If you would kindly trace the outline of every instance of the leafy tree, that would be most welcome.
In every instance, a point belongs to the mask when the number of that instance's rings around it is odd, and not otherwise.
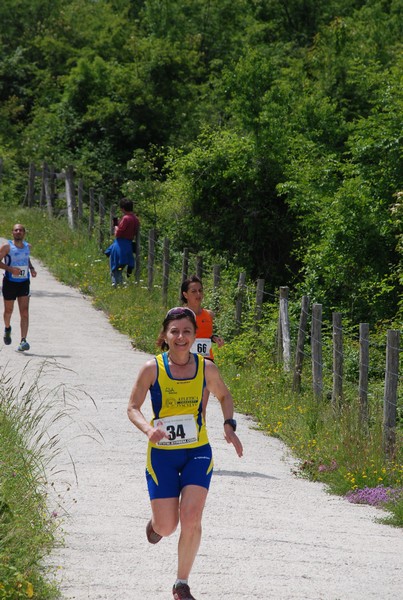
[[[141,218],[141,226],[146,231],[152,228],[158,231],[160,224],[158,218],[158,211],[160,204],[161,197],[162,179],[160,168],[161,161],[160,150],[154,149],[154,155],[147,155],[143,149],[139,149],[134,152],[133,158],[128,162],[128,181],[124,184],[123,189],[125,195],[133,200],[135,208]]]
[[[395,197],[401,186],[402,158],[402,2],[391,0],[162,0],[4,0],[0,7],[0,145],[9,165],[25,167],[29,160],[51,162],[60,167],[70,163],[112,202],[124,191],[137,201],[145,223],[152,225],[182,248],[184,244],[197,251],[210,249],[237,261],[254,276],[262,275],[274,285],[293,283],[330,305],[351,308],[352,316],[391,317],[396,309],[401,274]],[[11,193],[21,195],[18,183]]]
[[[184,195],[180,202],[184,209],[172,224],[176,232],[175,238],[185,242],[195,252],[210,248],[215,252],[238,258],[239,262],[247,267],[254,276],[266,276],[275,286],[280,284],[284,265],[289,259],[289,236],[291,225],[286,208],[275,192],[269,171],[264,164],[260,163],[254,138],[226,129],[203,133],[191,151],[175,158],[172,163],[172,171],[165,186],[165,195],[173,205],[177,201],[175,197],[182,191]]]

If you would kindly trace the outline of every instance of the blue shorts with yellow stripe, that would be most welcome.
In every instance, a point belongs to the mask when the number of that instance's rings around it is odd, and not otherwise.
[[[188,485],[197,485],[209,489],[211,479],[213,471],[213,462],[212,451],[210,443],[202,446],[194,448],[169,450],[151,447],[148,450],[148,463],[146,469],[146,477],[150,499],[179,497],[183,488]]]

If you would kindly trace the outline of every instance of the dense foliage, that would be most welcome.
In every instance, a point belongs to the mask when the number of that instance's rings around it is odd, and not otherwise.
[[[53,163],[59,168],[69,163],[112,203],[124,192],[135,199],[145,230],[152,225],[180,248],[187,244],[194,252],[210,251],[247,269],[251,277],[265,277],[268,286],[293,285],[330,309],[340,309],[355,321],[401,320],[402,248],[402,203],[398,195],[402,188],[403,63],[402,42],[403,4],[397,0],[70,0],[3,0],[0,7],[0,156],[4,159],[3,195],[21,201],[27,181],[21,176],[30,160]]]

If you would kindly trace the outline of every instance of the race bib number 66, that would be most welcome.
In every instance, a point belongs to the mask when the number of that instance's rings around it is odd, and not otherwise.
[[[212,346],[212,343],[210,338],[200,338],[196,339],[191,348],[191,352],[200,354],[203,356],[207,357],[210,355],[210,351]]]

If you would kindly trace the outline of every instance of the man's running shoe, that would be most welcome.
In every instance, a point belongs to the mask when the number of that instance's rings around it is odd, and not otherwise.
[[[173,596],[174,600],[196,600],[192,595],[189,587],[187,584],[179,583],[179,584],[173,587]]]
[[[11,336],[11,326],[9,327],[4,329],[4,335],[3,340],[5,345],[10,345],[12,341]]]
[[[20,343],[17,349],[17,350],[21,352],[26,351],[30,349],[30,345],[29,344],[26,340],[27,339],[23,338]]]

